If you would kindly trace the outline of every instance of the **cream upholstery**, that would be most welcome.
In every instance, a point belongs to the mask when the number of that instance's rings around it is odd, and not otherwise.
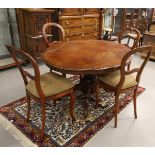
[[[128,36],[130,36],[130,37],[135,39],[137,36],[137,34],[129,33],[128,32]]]
[[[128,37],[129,36],[134,39],[136,39],[137,35],[138,34],[128,33]],[[139,36],[142,37],[142,35]]]
[[[67,79],[60,75],[50,72],[43,74],[40,76],[40,79],[41,87],[46,97],[58,94],[67,90],[73,87],[73,86],[72,82],[68,79]],[[35,82],[32,79],[26,86],[26,90],[27,90],[33,95],[36,97],[40,98],[36,88]]]
[[[114,72],[113,72],[107,75],[104,75],[98,76],[98,79],[106,84],[111,85],[109,86],[115,87],[117,86],[120,80],[120,72],[119,70]],[[131,87],[137,85],[137,84],[136,80],[134,76],[130,74],[131,75],[126,75],[125,77],[125,81],[122,87],[122,89],[130,88]]]

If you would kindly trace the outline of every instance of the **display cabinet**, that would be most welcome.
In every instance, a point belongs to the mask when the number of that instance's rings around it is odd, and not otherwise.
[[[33,57],[37,60],[38,59],[40,58],[40,54],[46,49],[46,46],[43,40],[42,35],[42,26],[46,23],[51,22],[52,16],[52,15],[54,12],[54,10],[50,9],[32,9],[28,8],[30,9],[18,9],[16,10],[17,14],[18,24],[20,38],[21,46],[22,49],[27,52]],[[25,60],[25,63],[27,63],[27,60]],[[49,32],[50,34],[50,29]]]
[[[16,66],[16,64],[12,58],[10,54],[6,48],[5,45],[12,45],[18,47],[20,47],[19,41],[18,30],[16,20],[16,16],[15,9],[11,8],[1,8],[0,11],[0,70],[8,69],[8,68]],[[24,62],[22,60],[22,59],[19,59],[20,63]]]

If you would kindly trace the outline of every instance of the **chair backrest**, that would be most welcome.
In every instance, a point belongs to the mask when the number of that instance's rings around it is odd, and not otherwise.
[[[139,83],[142,72],[147,62],[148,61],[151,54],[152,47],[150,46],[142,46],[144,47],[140,47],[132,50],[127,53],[123,58],[121,62],[120,72],[121,76],[119,84],[117,86],[118,89],[122,89],[120,88],[122,87],[125,80],[125,76],[128,75],[135,73],[136,74],[135,76],[137,83]],[[138,52],[142,52],[146,53],[146,57],[143,60],[142,65],[141,63],[140,67],[137,67],[130,70],[127,70],[126,66],[127,62],[132,55]]]
[[[155,22],[152,22],[148,27],[148,31],[151,31],[155,32]]]
[[[62,26],[56,23],[52,23],[54,22],[50,23],[46,23],[45,25],[43,25],[42,31],[44,40],[48,48],[52,43],[50,43],[47,37],[48,37],[46,33],[47,28],[52,27],[53,26],[58,28],[59,30],[59,32],[60,36],[59,34],[60,38],[58,38],[62,41],[64,41],[65,33],[65,32]]]
[[[140,31],[141,35],[144,35],[145,32],[148,28],[148,24],[146,18],[147,17],[142,16],[140,21],[139,22],[138,30]]]
[[[126,44],[124,44],[131,48],[132,49],[139,47],[138,46],[138,45],[140,38],[141,34],[139,30],[135,28],[128,27],[128,28],[123,29],[119,34],[118,38],[118,42],[121,43],[124,38],[127,38],[128,39]],[[133,45],[131,47],[129,46],[129,42],[130,38],[133,39]]]
[[[38,92],[39,96],[43,96],[43,97],[45,96],[41,88],[40,79],[40,73],[38,65],[35,59],[32,57],[27,53],[14,47],[15,46],[7,45],[6,46],[6,47],[10,53],[16,64],[19,69],[25,84],[25,87],[28,83],[28,78],[35,81],[36,88]],[[17,57],[17,55],[27,59],[31,64],[34,70],[34,75],[31,74],[25,70],[24,69],[20,62],[19,61]]]

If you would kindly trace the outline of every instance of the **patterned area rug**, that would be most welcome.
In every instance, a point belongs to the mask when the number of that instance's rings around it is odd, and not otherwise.
[[[112,93],[108,93],[101,89],[100,90],[100,96],[101,100],[100,105],[96,110],[94,107],[95,102],[92,95],[90,99],[88,112],[89,114],[87,118],[84,118],[84,110],[83,105],[84,96],[80,91],[76,91],[76,97],[75,112],[77,116],[77,120],[73,123],[69,114],[69,104],[70,100],[69,97],[65,97],[57,102],[55,105],[52,101],[48,101],[46,107],[46,118],[45,137],[44,141],[40,141],[39,139],[41,124],[41,108],[40,103],[37,103],[31,100],[32,107],[31,112],[30,123],[26,123],[24,120],[26,116],[27,104],[24,97],[14,102],[0,108],[0,113],[4,116],[22,132],[26,136],[34,143],[40,146],[82,146],[89,140],[109,122],[113,119],[114,114],[113,113],[114,97]],[[120,103],[120,111],[126,107],[132,100],[133,92],[131,91],[121,95],[119,105]],[[138,87],[138,95],[144,91],[144,88]]]

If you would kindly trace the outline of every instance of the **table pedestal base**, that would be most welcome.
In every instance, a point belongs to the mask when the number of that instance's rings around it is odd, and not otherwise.
[[[83,105],[84,107],[84,117],[87,117],[88,115],[89,101],[91,93],[92,94],[94,94],[96,89],[95,90],[96,84],[96,76],[92,75],[87,75],[83,76],[80,80],[81,91],[83,92],[85,97]]]

